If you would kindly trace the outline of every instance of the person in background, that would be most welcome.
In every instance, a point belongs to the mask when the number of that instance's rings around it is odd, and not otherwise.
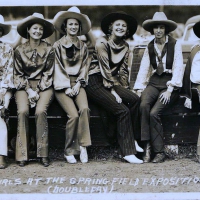
[[[142,163],[144,162],[135,156],[136,151],[144,151],[138,145],[135,138],[140,138],[139,119],[138,115],[139,101],[139,97],[134,93],[128,89],[129,87],[128,79],[129,75],[128,67],[129,45],[125,40],[130,37],[136,32],[137,26],[137,21],[131,16],[122,11],[111,13],[104,17],[101,23],[101,29],[106,35],[97,39],[94,53],[92,59],[89,69],[89,79],[86,91],[89,98],[99,106],[111,113],[117,118],[117,136],[120,152],[124,159],[130,163]]]
[[[68,116],[68,120],[66,125],[65,134],[66,134],[64,156],[67,162],[72,164],[78,162],[74,156],[80,154],[80,160],[83,164],[88,162],[87,147],[91,145],[89,122],[90,115],[88,105],[87,97],[84,88],[87,83],[87,69],[88,49],[86,44],[82,42],[78,36],[80,36],[88,33],[91,27],[91,22],[87,15],[82,14],[77,7],[72,7],[66,11],[61,11],[56,14],[54,18],[54,24],[56,29],[62,34],[64,34],[64,36],[54,44],[56,58],[55,59],[54,84],[55,96],[57,100],[61,106]]]
[[[155,35],[155,38],[149,43],[144,52],[139,71],[134,87],[134,89],[141,98],[140,110],[141,118],[141,140],[145,142],[143,161],[146,162],[150,162],[151,158],[151,147],[152,145],[155,154],[156,154],[152,162],[157,163],[163,162],[165,158],[164,147],[164,140],[163,129],[161,121],[160,116],[166,108],[174,104],[174,103],[179,97],[179,88],[182,87],[182,82],[184,71],[182,52],[180,43],[173,38],[168,35],[171,31],[176,29],[177,25],[174,21],[167,19],[165,13],[161,12],[156,12],[152,19],[144,21],[142,25],[144,29],[150,32]]]
[[[13,49],[9,44],[5,43],[0,39],[0,138],[0,169],[3,169],[7,167],[7,166],[5,159],[6,155],[7,157],[8,148],[7,146],[8,134],[6,122],[7,121],[9,116],[8,109],[9,104],[11,96],[12,96],[12,88],[14,88],[13,79]],[[5,24],[3,15],[0,15],[0,38],[1,38],[9,33],[11,29],[11,25]]]
[[[28,39],[28,41],[18,46],[15,51],[14,56],[14,83],[17,90],[15,97],[17,106],[18,120],[16,148],[16,160],[22,168],[28,162],[28,148],[29,128],[28,124],[29,112],[29,105],[31,108],[35,107],[36,134],[37,144],[37,157],[39,157],[41,162],[45,167],[49,166],[48,151],[48,133],[47,110],[53,98],[53,89],[52,85],[55,56],[53,47],[48,43],[42,40],[52,35],[54,31],[54,25],[44,19],[43,15],[39,13],[34,13],[34,14],[25,18],[18,24],[17,29],[18,33],[24,38]]]
[[[200,100],[200,67],[199,69],[200,63],[200,42],[192,47],[190,55],[188,58],[186,65],[185,71],[183,79],[183,86],[181,90],[181,96],[186,98],[185,101],[184,106],[190,109],[192,109],[192,93],[191,89],[196,89],[199,96],[199,102]],[[196,22],[194,26],[193,27],[194,34],[199,38],[200,38],[200,22]],[[197,152],[198,160],[200,163],[200,133],[198,137],[197,148]]]

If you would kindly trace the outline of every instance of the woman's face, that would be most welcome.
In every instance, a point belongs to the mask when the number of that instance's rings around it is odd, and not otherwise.
[[[66,28],[65,28],[67,35],[69,35],[67,34],[74,36],[75,34],[76,36],[79,30],[79,23],[77,19],[68,19],[66,23]]]
[[[163,25],[157,25],[153,28],[153,32],[155,36],[155,38],[160,39],[164,38],[165,36],[165,26]]]
[[[127,23],[123,20],[119,19],[121,20],[118,20],[114,21],[114,22],[112,26],[112,32],[111,34],[116,36],[118,37],[122,37],[126,34],[127,30]]]
[[[28,31],[28,32],[30,36],[30,38],[37,40],[42,38],[43,34],[43,26],[39,24],[35,23],[37,24],[33,24]]]

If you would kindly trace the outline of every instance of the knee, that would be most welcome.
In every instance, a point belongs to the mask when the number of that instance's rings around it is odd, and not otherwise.
[[[150,113],[150,118],[157,118],[158,114],[156,110],[151,110]]]
[[[129,108],[125,107],[123,107],[123,108],[117,111],[116,113],[121,116],[123,115],[124,116],[130,115],[130,111]]]
[[[36,109],[35,114],[35,116],[41,116],[42,114],[42,116],[47,114],[46,111],[47,110],[41,109]]]
[[[79,120],[79,116],[78,113],[75,113],[71,115],[68,115],[69,120],[75,122]]]
[[[80,109],[79,108],[79,112],[80,114],[89,113],[90,111],[88,107],[84,107]]]
[[[140,104],[140,108],[141,112],[142,110],[146,110],[148,106],[149,105],[145,102],[143,100]]]
[[[29,109],[23,108],[25,109],[21,109],[17,111],[18,113],[19,118],[21,115],[21,117],[24,116],[29,116]]]

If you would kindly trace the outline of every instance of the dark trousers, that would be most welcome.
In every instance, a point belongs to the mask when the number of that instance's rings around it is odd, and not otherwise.
[[[89,98],[95,102],[97,104],[102,107],[106,110],[113,114],[116,118],[117,122],[117,137],[121,152],[123,156],[136,154],[136,151],[134,141],[134,134],[138,135],[139,134],[140,134],[138,126],[139,124],[138,116],[139,112],[139,97],[135,94],[127,89],[126,89],[121,86],[114,86],[114,88],[118,95],[122,98],[122,102],[121,104],[117,103],[117,102],[114,96],[112,95],[110,90],[105,88],[103,85],[103,80],[101,75],[95,74],[89,76],[89,82],[87,87],[86,88],[86,92]]]
[[[171,79],[171,75],[162,74],[164,75],[159,76],[155,73],[151,78],[149,83],[148,85],[142,94],[141,99],[140,109],[141,121],[141,140],[143,141],[150,140],[152,144],[153,149],[155,153],[163,152],[164,150],[163,129],[160,116],[164,110],[174,104],[174,102],[178,99],[179,95],[179,90],[174,90],[172,93],[170,98],[170,102],[166,104],[163,104],[160,100],[160,95],[167,90],[167,86],[166,85],[167,81]]]

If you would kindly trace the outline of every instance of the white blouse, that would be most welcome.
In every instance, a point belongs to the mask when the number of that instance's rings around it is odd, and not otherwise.
[[[200,84],[200,51],[198,51],[194,57],[193,60],[191,68],[190,78],[191,82],[198,84]]]
[[[168,90],[172,92],[174,87],[182,87],[182,81],[184,73],[185,66],[183,64],[183,60],[181,44],[178,40],[175,45],[174,56],[174,62],[173,60],[172,70],[166,69],[166,54],[164,55],[162,59],[164,70],[165,72],[172,73],[172,79],[166,83]],[[146,87],[149,81],[149,79],[156,70],[150,65],[150,60],[149,56],[148,47],[146,47],[140,66],[140,67],[135,84],[133,89],[136,90],[144,90]],[[161,53],[157,46],[155,42],[154,41],[154,46],[159,55]],[[168,41],[168,37],[166,37],[166,44]],[[156,58],[157,63],[158,63],[158,59]]]

